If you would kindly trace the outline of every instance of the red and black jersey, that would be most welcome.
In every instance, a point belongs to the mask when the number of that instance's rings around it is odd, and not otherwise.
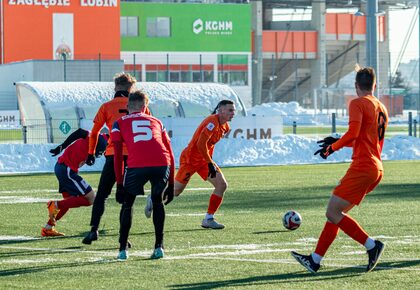
[[[151,116],[140,113],[135,113],[125,116],[124,116],[116,121],[113,126],[111,135],[113,141],[120,141],[125,143],[129,153],[127,163],[127,167],[132,168],[162,166],[170,165],[170,153],[165,144],[170,140],[163,125],[160,120]]]
[[[80,167],[84,165],[88,155],[89,137],[87,136],[84,138],[80,138],[75,141],[65,149],[64,153],[58,158],[58,163],[63,164],[69,167],[74,171],[77,172]]]
[[[120,163],[121,152],[115,151],[122,151],[122,142],[126,145],[128,153],[127,166],[129,168],[154,167],[171,165],[171,175],[174,176],[174,159],[169,137],[161,121],[155,117],[137,112],[122,117],[115,122],[112,129],[111,136],[114,143],[116,163]],[[117,181],[121,177],[120,164],[115,164]]]

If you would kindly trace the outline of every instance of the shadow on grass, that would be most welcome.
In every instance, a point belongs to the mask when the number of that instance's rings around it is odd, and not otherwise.
[[[307,272],[289,273],[271,275],[247,277],[248,278],[242,278],[220,281],[210,281],[198,283],[171,285],[167,287],[174,289],[213,289],[226,287],[257,286],[286,283],[297,282],[319,281],[337,279],[344,277],[357,276],[362,274],[361,269],[348,268],[343,269],[336,269],[329,271],[324,271],[316,274],[312,274]]]
[[[20,275],[38,273],[36,272],[41,272],[53,269],[60,269],[87,266],[88,266],[96,264],[113,263],[119,262],[115,259],[111,260],[108,260],[88,262],[74,262],[61,264],[57,263],[50,263],[46,265],[30,267],[24,267],[13,269],[4,270],[0,270],[0,277]]]
[[[296,283],[312,281],[319,281],[339,279],[344,277],[359,276],[364,274],[369,275],[365,270],[365,266],[356,266],[347,268],[333,269],[329,270],[325,268],[321,269],[319,273],[313,274],[306,272],[289,273],[242,278],[219,281],[210,281],[197,283],[183,284],[169,285],[168,287],[172,289],[213,289],[226,287],[257,286],[278,284],[285,283]],[[415,260],[380,262],[374,271],[385,271],[408,268],[420,265],[420,259]]]

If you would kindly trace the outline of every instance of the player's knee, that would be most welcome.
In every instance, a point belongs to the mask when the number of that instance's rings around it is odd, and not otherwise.
[[[228,183],[225,181],[221,181],[221,182],[217,184],[217,191],[222,192],[224,193],[227,189],[228,187]]]
[[[327,219],[331,222],[335,224],[337,224],[339,219],[339,215],[337,215],[337,213],[333,211],[329,210],[327,210],[326,215],[325,213]]]
[[[161,204],[162,202],[162,194],[152,193],[151,197],[153,205],[154,204]]]

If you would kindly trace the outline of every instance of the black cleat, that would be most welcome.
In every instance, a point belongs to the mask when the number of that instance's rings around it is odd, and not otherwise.
[[[382,255],[383,251],[385,248],[385,244],[377,240],[375,240],[375,247],[370,250],[367,251],[367,252],[369,259],[367,267],[367,272],[369,272],[373,270],[376,266],[381,255]]]
[[[128,239],[127,241],[127,248],[130,249],[134,246],[133,245]]]
[[[82,243],[85,244],[89,245],[93,242],[91,241],[96,241],[98,238],[98,231],[93,231],[89,232],[87,236],[82,240]]]
[[[315,273],[319,270],[320,266],[320,264],[315,263],[313,260],[311,255],[303,255],[293,251],[291,253],[294,258],[311,273]]]

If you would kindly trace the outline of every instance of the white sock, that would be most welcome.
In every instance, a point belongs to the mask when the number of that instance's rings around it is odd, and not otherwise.
[[[316,253],[312,253],[311,256],[313,260],[316,264],[320,264],[323,257]]]
[[[368,237],[364,245],[367,250],[370,250],[374,248],[375,246],[375,240],[371,239],[373,238]]]
[[[46,224],[44,228],[48,229],[52,229],[54,227],[48,224]]]
[[[209,220],[207,219],[213,219],[214,218],[214,214],[210,214],[206,213],[205,218],[205,219]]]

